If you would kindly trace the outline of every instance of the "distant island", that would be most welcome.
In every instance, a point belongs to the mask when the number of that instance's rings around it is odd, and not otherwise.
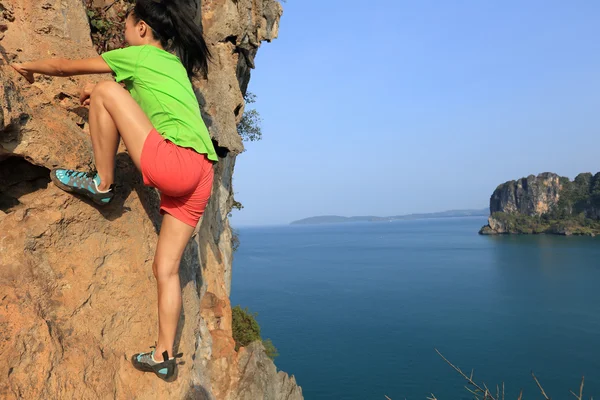
[[[325,216],[317,216],[303,219],[291,222],[291,225],[333,224],[336,223],[359,222],[380,222],[404,220],[429,219],[434,218],[468,217],[479,216],[489,216],[489,210],[487,209],[467,210],[456,210],[441,212],[403,215],[386,217],[370,216],[361,216],[347,217],[331,215]]]
[[[553,173],[544,173],[537,176],[532,175],[515,181],[510,181],[498,186],[491,197],[490,202],[490,216],[487,225],[480,230],[480,234],[490,235],[505,234],[537,234],[580,235],[597,236],[600,232],[600,174],[583,173],[578,175],[573,181]]]

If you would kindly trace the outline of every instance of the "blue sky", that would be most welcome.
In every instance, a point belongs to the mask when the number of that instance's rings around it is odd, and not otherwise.
[[[233,214],[233,226],[284,224],[296,219],[318,215],[388,215],[486,207],[493,191],[501,182],[547,171],[573,178],[578,172],[600,172],[600,23],[600,1],[425,1],[287,0],[278,39],[260,48],[249,89],[258,96],[256,106],[263,118],[263,141],[247,144],[247,151],[238,158],[234,178],[234,195],[246,208]]]

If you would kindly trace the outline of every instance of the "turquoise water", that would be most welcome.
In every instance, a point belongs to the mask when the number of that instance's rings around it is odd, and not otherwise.
[[[232,302],[257,311],[264,338],[271,338],[280,352],[276,362],[280,369],[295,375],[307,399],[385,399],[384,394],[395,400],[423,399],[432,392],[440,399],[470,399],[459,376],[435,354],[434,347],[466,372],[475,369],[475,378],[491,386],[506,381],[507,399],[516,399],[520,388],[524,389],[525,399],[541,398],[529,372],[534,371],[550,395],[557,400],[570,398],[569,389],[578,389],[581,376],[586,375],[586,394],[600,397],[600,304],[596,291],[600,284],[600,239],[546,236],[484,237],[476,233],[485,222],[484,218],[466,218],[315,226],[290,226],[240,229],[241,246],[235,256],[232,289]]]

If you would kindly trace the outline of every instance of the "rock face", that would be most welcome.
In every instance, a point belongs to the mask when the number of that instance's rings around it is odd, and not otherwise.
[[[512,214],[520,213],[527,215],[541,215],[548,212],[558,204],[559,197],[559,193],[561,189],[560,177],[552,173],[544,173],[537,176],[531,176],[514,181],[508,182],[499,186],[492,195],[490,202],[490,210],[492,214],[496,212],[504,212]]]
[[[566,235],[576,234],[595,235],[600,233],[600,172],[594,176],[590,173],[585,173],[578,175],[573,182],[567,178],[551,173],[544,173],[537,176],[531,176],[515,181],[506,182],[496,189],[490,199],[490,209],[491,215],[487,224],[479,233],[486,234],[533,233],[550,233]]]
[[[264,348],[261,342],[256,342],[245,348],[241,348],[238,363],[238,371],[240,378],[237,388],[236,398],[243,400],[266,399],[264,400],[289,399],[302,399],[302,394],[300,388],[298,387],[294,378],[281,371],[277,372],[274,364],[264,359]]]
[[[160,222],[157,192],[142,185],[141,178],[126,153],[117,155],[117,197],[109,207],[100,210],[87,201],[60,191],[49,182],[49,169],[58,166],[89,168],[93,163],[87,123],[87,110],[77,105],[78,87],[86,78],[57,79],[40,77],[30,86],[7,65],[0,67],[1,90],[0,151],[0,337],[0,399],[157,399],[302,399],[302,394],[293,377],[278,371],[258,343],[236,352],[231,327],[230,287],[232,254],[231,231],[227,217],[233,202],[231,185],[236,156],[244,148],[235,127],[243,111],[243,95],[260,42],[276,38],[281,7],[275,0],[206,0],[202,2],[206,35],[214,57],[208,79],[195,82],[203,113],[221,157],[217,167],[213,195],[195,238],[188,245],[181,266],[183,308],[176,346],[185,355],[176,383],[168,384],[133,369],[128,360],[132,354],[154,344],[157,323],[155,283],[151,268]],[[48,57],[77,58],[95,56],[82,0],[1,0],[0,5],[0,25],[6,27],[0,37],[4,61],[24,61]]]

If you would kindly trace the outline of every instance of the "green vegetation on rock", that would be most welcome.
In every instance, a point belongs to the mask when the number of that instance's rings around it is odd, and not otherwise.
[[[600,172],[593,176],[591,173],[584,173],[578,175],[573,182],[569,181],[566,177],[560,180],[562,187],[560,194],[560,199],[558,203],[558,207],[549,213],[550,218],[558,219],[567,218],[573,215],[584,214],[592,208],[598,208],[600,205]]]
[[[243,309],[238,305],[232,309],[232,323],[233,337],[235,341],[235,346],[236,352],[241,347],[247,346],[251,343],[257,341],[261,341],[269,358],[273,359],[279,355],[275,347],[270,339],[262,340],[260,327],[256,319],[258,314],[250,312],[247,307]]]
[[[238,132],[244,141],[258,141],[262,139],[262,129],[261,127],[262,119],[258,111],[252,108],[253,109],[246,109],[238,126]],[[250,92],[247,92],[244,97],[246,105],[256,103],[256,95]]]
[[[600,221],[585,218],[584,214],[579,214],[575,216],[569,216],[562,218],[553,218],[549,213],[542,216],[531,216],[520,214],[511,214],[500,212],[492,214],[494,225],[502,228],[494,230],[493,227],[487,226],[482,229],[481,233],[485,234],[496,233],[525,234],[542,234],[544,233],[566,235],[583,235],[594,236],[600,234]]]
[[[135,0],[116,0],[108,5],[100,7],[94,5],[94,0],[85,0],[84,4],[86,8],[86,12],[89,20],[91,32],[91,37],[97,52],[101,54],[107,51],[123,47],[125,43],[124,37],[125,19],[126,14],[129,9],[135,2]]]

